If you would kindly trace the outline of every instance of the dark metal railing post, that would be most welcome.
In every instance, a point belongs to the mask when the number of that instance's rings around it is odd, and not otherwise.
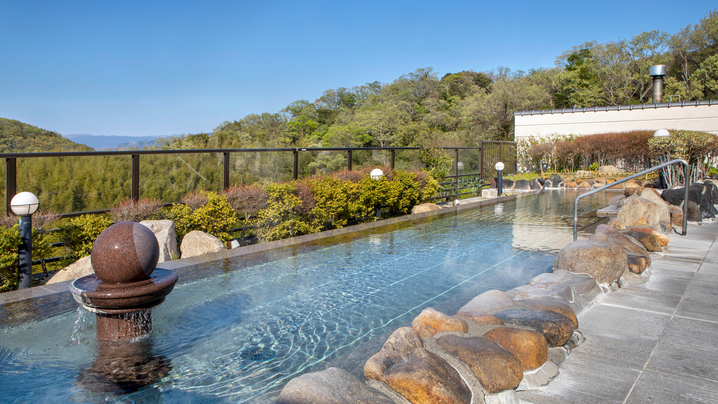
[[[518,174],[518,154],[516,144],[513,145],[514,155],[514,174]]]
[[[481,139],[478,143],[479,149],[479,160],[478,164],[479,168],[479,178],[483,178],[484,169],[483,171],[484,154],[483,142]]]
[[[502,162],[504,161],[503,157],[503,153],[502,143],[498,143],[498,161],[496,162]]]
[[[352,171],[352,150],[348,150],[347,153],[347,169],[348,171]]]
[[[393,149],[389,152],[391,152],[391,159],[390,157],[391,168],[392,170],[395,169],[395,150]]]
[[[224,152],[223,155],[223,190],[228,190],[230,186],[230,153],[228,152]]]
[[[137,201],[139,198],[139,189],[140,167],[140,157],[137,153],[132,155],[131,174],[131,199]]]
[[[293,180],[297,180],[298,178],[298,157],[299,149],[295,149],[293,152],[293,163],[292,176]]]
[[[17,192],[16,187],[16,158],[6,158],[5,188],[6,208],[5,215],[9,215],[11,211],[11,201]]]
[[[458,171],[459,149],[454,149],[455,153],[454,164],[454,194],[458,194],[458,189],[459,175]]]

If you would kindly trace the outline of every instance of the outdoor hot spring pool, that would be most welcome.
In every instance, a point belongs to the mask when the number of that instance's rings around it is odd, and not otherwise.
[[[390,332],[407,324],[426,307],[433,307],[451,314],[471,298],[489,289],[511,289],[550,269],[557,250],[553,244],[572,235],[574,191],[549,191],[494,205],[464,209],[455,213],[414,220],[312,243],[278,249],[256,255],[216,261],[177,271],[181,279],[164,303],[153,309],[153,330],[142,346],[147,357],[165,365],[165,371],[159,381],[138,389],[98,393],[85,374],[98,357],[93,317],[68,298],[48,317],[41,301],[23,305],[27,315],[17,315],[17,308],[3,307],[0,311],[0,402],[19,403],[58,402],[250,402],[266,393],[278,391],[288,380],[305,372],[321,370],[329,366],[339,366],[360,376],[364,361],[379,349]],[[598,194],[580,201],[580,226],[598,220],[586,214],[605,205],[612,194]]]

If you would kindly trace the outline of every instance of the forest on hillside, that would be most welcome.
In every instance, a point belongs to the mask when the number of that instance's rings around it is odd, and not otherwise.
[[[655,64],[667,64],[664,97],[679,96],[681,100],[718,99],[718,12],[717,8],[697,22],[676,33],[644,32],[627,39],[606,43],[587,42],[576,46],[558,56],[554,67],[533,69],[526,72],[499,68],[490,72],[462,71],[441,76],[431,68],[420,68],[389,83],[372,82],[358,87],[330,89],[314,101],[298,100],[276,113],[250,114],[238,120],[221,122],[212,132],[160,139],[156,148],[168,150],[218,148],[265,148],[451,146],[475,146],[481,140],[513,140],[514,111],[582,106],[635,104],[650,102],[652,81],[647,68]],[[75,212],[108,208],[121,202],[130,195],[130,156],[18,159],[18,189],[36,192],[43,207],[59,212]],[[140,196],[175,203],[187,193],[202,189],[218,191],[221,186],[223,155],[207,154],[170,154],[141,157]],[[232,184],[250,184],[256,182],[283,181],[291,178],[292,152],[270,153],[233,153],[231,159]],[[86,150],[85,146],[75,144],[52,132],[6,119],[0,121],[0,152]],[[300,153],[300,176],[335,172],[346,167],[346,153],[326,151]],[[354,167],[386,166],[388,154],[372,150],[353,153]],[[403,169],[422,169],[423,163],[417,153],[401,152],[397,154],[397,167]],[[475,157],[462,154],[461,159],[469,166]]]
[[[18,153],[39,152],[88,151],[92,149],[84,145],[76,143],[66,138],[55,132],[43,129],[13,119],[0,118],[0,153]]]
[[[533,69],[526,72],[499,68],[490,72],[476,72],[469,70],[439,76],[432,68],[422,68],[402,76],[390,83],[374,82],[351,88],[328,89],[318,100],[296,100],[278,113],[250,114],[239,120],[222,122],[214,131],[212,145],[231,144],[235,147],[333,147],[366,146],[473,146],[479,140],[513,140],[514,112],[524,110],[637,104],[650,102],[652,87],[649,65],[667,64],[668,74],[665,80],[664,98],[687,100],[718,99],[718,9],[710,12],[700,21],[672,34],[658,31],[642,32],[630,38],[607,43],[589,42],[577,45],[558,56],[554,67]]]

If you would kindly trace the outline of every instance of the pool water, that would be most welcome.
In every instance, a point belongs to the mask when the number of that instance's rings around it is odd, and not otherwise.
[[[0,402],[40,402],[249,402],[268,392],[276,392],[289,380],[305,372],[320,370],[371,340],[407,324],[426,307],[449,308],[455,296],[474,296],[491,289],[506,290],[525,283],[538,274],[549,271],[557,251],[554,244],[572,235],[574,191],[552,191],[495,205],[466,209],[453,214],[413,221],[397,228],[369,230],[344,242],[281,249],[255,261],[223,260],[197,266],[193,272],[214,271],[212,276],[181,280],[163,304],[153,309],[153,330],[145,342],[150,356],[170,365],[160,380],[140,389],[94,393],[81,376],[98,358],[93,316],[82,309],[3,328],[0,332]],[[608,195],[599,194],[581,201],[581,215],[605,206]],[[578,225],[587,225],[598,219],[584,214]]]

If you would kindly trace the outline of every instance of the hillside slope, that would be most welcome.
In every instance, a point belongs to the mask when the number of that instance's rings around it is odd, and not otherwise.
[[[80,144],[74,142],[61,136],[60,134],[33,126],[16,120],[0,118],[0,153],[46,152],[51,151],[89,151],[94,150],[87,146]]]

